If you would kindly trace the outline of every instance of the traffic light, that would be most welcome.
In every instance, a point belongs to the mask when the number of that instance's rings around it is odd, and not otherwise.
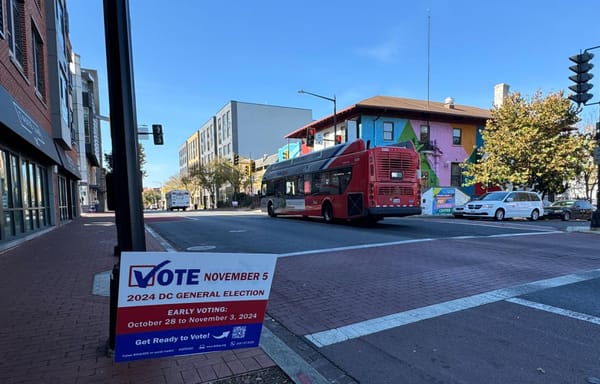
[[[288,160],[289,156],[289,152],[290,151],[286,150],[282,152],[282,156],[283,160]]]
[[[584,104],[594,96],[587,92],[594,86],[588,82],[593,78],[593,74],[588,72],[593,68],[593,64],[588,62],[595,56],[593,54],[585,51],[583,53],[569,57],[569,59],[576,64],[568,68],[576,74],[569,77],[569,79],[576,83],[568,88],[576,93],[569,95],[568,98],[579,105]]]
[[[340,135],[336,135],[335,138],[335,144],[341,144],[342,142],[342,136]]]
[[[315,135],[315,129],[313,128],[308,128],[307,131],[307,137],[306,146],[309,147],[314,147]]]
[[[245,167],[245,175],[248,176],[249,174],[249,167],[247,164]]]
[[[251,173],[255,173],[256,168],[255,165],[255,161],[251,160],[250,167]]]
[[[153,124],[152,126],[153,140],[154,144],[157,145],[162,145],[164,144],[163,135],[162,125],[158,124]]]
[[[235,153],[237,154],[234,154],[233,159],[233,163],[236,167],[239,163],[239,154]]]

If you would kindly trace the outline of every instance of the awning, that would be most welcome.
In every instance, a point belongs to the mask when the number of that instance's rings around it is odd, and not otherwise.
[[[65,151],[65,150],[56,143],[56,149],[59,155],[62,167],[78,179],[81,179],[77,162],[72,159]]]
[[[48,133],[43,129],[25,112],[8,92],[5,88],[0,85],[0,118],[0,122],[39,150],[51,159],[57,164],[62,164],[54,142]]]

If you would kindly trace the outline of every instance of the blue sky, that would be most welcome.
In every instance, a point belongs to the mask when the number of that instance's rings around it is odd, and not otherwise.
[[[488,109],[492,105],[494,85],[502,82],[510,85],[510,91],[530,96],[539,90],[544,94],[568,89],[571,63],[568,58],[583,49],[600,45],[600,2],[590,1],[578,9],[573,2],[557,0],[484,1],[478,0],[368,1],[281,0],[227,1],[189,0],[129,0],[137,118],[138,125],[161,123],[165,132],[165,146],[157,147],[149,140],[143,142],[147,157],[145,186],[156,187],[178,172],[178,147],[196,130],[230,100],[312,109],[314,120],[332,113],[332,102],[296,93],[301,89],[337,99],[338,110],[378,94],[427,100],[428,17],[430,21],[430,64],[429,99],[440,102],[450,95],[458,103]],[[82,67],[99,71],[102,114],[109,115],[104,36],[103,0],[68,0],[70,37],[74,52],[80,55]],[[592,63],[596,63],[592,103],[600,101],[600,48]],[[598,118],[597,106],[585,107],[581,115],[585,122]],[[104,153],[110,151],[109,127],[103,126]],[[582,16],[576,26],[576,15]]]

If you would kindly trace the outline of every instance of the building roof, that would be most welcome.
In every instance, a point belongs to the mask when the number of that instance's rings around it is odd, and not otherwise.
[[[456,123],[465,121],[482,123],[491,118],[491,114],[490,110],[469,106],[455,104],[448,99],[448,103],[386,96],[375,96],[359,102],[337,112],[336,117],[338,122],[351,117],[361,114],[379,114],[414,119],[456,122]],[[322,128],[333,125],[333,115],[329,115],[319,120],[316,120],[286,135],[285,138],[303,138],[308,127]]]
[[[472,117],[477,117],[483,119],[487,119],[491,118],[491,112],[488,110],[469,106],[454,104],[452,102],[453,107],[448,106],[449,104],[438,102],[395,97],[385,96],[376,96],[363,100],[356,104],[358,106],[363,106],[403,110],[426,112],[455,116]]]

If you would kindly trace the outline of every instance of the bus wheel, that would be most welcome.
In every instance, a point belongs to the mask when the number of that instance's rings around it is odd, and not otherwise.
[[[332,223],[334,219],[333,214],[333,210],[331,204],[328,202],[327,202],[323,205],[322,210],[322,215],[326,223]]]
[[[275,211],[274,210],[273,203],[269,201],[267,211],[269,216],[272,217],[276,217]]]

